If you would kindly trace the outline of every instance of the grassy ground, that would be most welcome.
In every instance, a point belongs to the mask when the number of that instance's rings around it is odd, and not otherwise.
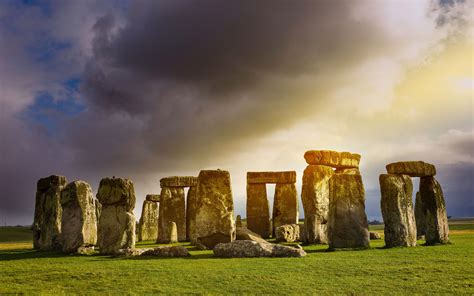
[[[125,293],[129,294],[156,293],[195,293],[220,294],[224,293],[267,294],[397,294],[474,294],[474,220],[469,223],[454,223],[450,225],[452,245],[383,249],[383,240],[371,241],[371,250],[327,252],[325,246],[305,246],[308,256],[304,258],[260,258],[222,259],[212,258],[212,251],[198,251],[189,246],[192,256],[184,259],[137,258],[133,259],[115,258],[104,256],[66,256],[53,252],[37,252],[31,249],[31,232],[24,228],[0,228],[0,293],[40,293],[47,294],[70,293]],[[156,246],[151,242],[139,242],[138,247]],[[371,229],[383,233],[383,226],[375,226]]]

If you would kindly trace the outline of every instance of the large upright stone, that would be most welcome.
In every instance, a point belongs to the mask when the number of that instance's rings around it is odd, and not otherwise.
[[[37,187],[35,209],[33,227],[33,245],[35,249],[44,250],[55,249],[59,249],[61,244],[60,240],[61,226],[62,208],[60,202],[61,192],[67,182],[66,177],[62,176],[53,175],[38,180]]]
[[[421,201],[421,196],[419,190],[416,194],[415,205],[415,217],[417,232],[417,237],[420,238],[425,235],[426,219],[424,212],[424,207],[422,199]]]
[[[436,169],[434,165],[420,161],[404,161],[400,162],[397,162],[386,165],[387,172],[390,174],[403,174],[408,175],[412,177],[421,177],[432,176],[436,175]]]
[[[264,184],[247,184],[247,199],[246,208],[247,224],[247,228],[265,238],[269,238],[270,234],[270,215],[269,202],[267,198],[266,185]]]
[[[274,200],[272,221],[273,223],[273,230],[282,225],[289,224],[297,224],[299,214],[298,210],[297,193],[295,184],[282,184],[278,183],[275,187],[275,191]]]
[[[147,195],[146,199],[143,203],[141,217],[139,223],[138,240],[140,241],[147,240],[151,240],[156,241],[158,237],[158,223],[159,207],[159,203],[153,200],[157,199],[155,195]]]
[[[169,230],[170,228],[169,235],[168,243],[177,243],[178,241],[178,237],[177,226],[175,222],[170,222],[169,225]]]
[[[180,187],[163,187],[161,193],[160,197],[159,218],[158,243],[168,243],[170,235],[170,222],[176,222],[178,233],[178,241],[186,241],[186,219],[185,196],[184,188]]]
[[[358,154],[347,152],[340,152],[328,150],[312,150],[305,152],[304,157],[307,163],[311,165],[324,165],[340,169],[347,168],[358,168],[361,156]]]
[[[330,197],[328,221],[328,241],[330,249],[349,248],[365,248],[369,247],[369,237],[368,224],[365,209],[365,193],[361,175],[339,174],[335,174],[330,178],[329,183]]]
[[[186,240],[190,240],[190,233],[194,232],[196,219],[196,214],[198,205],[196,197],[196,187],[194,186],[189,188],[187,195],[186,204]]]
[[[334,173],[334,171],[331,167],[320,165],[308,165],[305,170],[303,176],[302,191],[301,195],[305,216],[305,232],[303,240],[308,243],[316,243],[327,244],[327,226],[329,206],[329,180]]]
[[[439,243],[444,244],[449,242],[449,229],[444,197],[441,187],[437,180],[433,177],[422,177],[420,181],[420,194],[425,216],[425,234],[426,244],[430,245]]]
[[[136,223],[133,211],[136,201],[133,183],[131,180],[118,178],[105,178],[100,181],[97,197],[102,206],[101,214],[98,226],[98,239],[97,244],[101,253],[106,254],[112,254],[116,252],[120,249],[133,248],[135,245],[135,233]]]
[[[417,234],[412,202],[413,186],[411,179],[408,175],[381,174],[379,178],[381,194],[381,209],[384,222],[384,236],[386,247],[403,247],[416,246]]]
[[[88,183],[81,181],[75,181],[68,184],[62,191],[61,195],[62,217],[61,242],[62,251],[68,253],[77,252],[78,248],[95,245],[97,241],[97,228],[96,205],[96,200],[93,196],[91,187]]]
[[[233,208],[233,200],[231,186],[230,175],[228,171],[218,170],[204,170],[199,173],[197,185],[196,199],[197,203],[194,227],[193,231],[189,233],[191,241],[200,248],[207,248],[212,249],[219,243],[232,242],[235,238],[235,228]]]

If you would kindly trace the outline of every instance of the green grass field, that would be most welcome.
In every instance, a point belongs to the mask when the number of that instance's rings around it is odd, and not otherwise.
[[[0,228],[0,293],[39,293],[43,294],[90,293],[134,294],[153,293],[193,293],[216,294],[229,293],[252,294],[384,294],[461,294],[474,295],[474,221],[456,221],[450,225],[452,243],[448,245],[385,249],[383,240],[371,241],[371,250],[327,252],[327,246],[305,246],[308,256],[304,258],[258,258],[224,259],[212,258],[212,251],[197,251],[187,244],[192,256],[184,259],[136,258],[115,258],[97,255],[91,256],[64,255],[53,252],[37,252],[32,250],[31,233],[27,228],[9,227]],[[151,242],[140,242],[137,247],[156,246]],[[371,229],[384,233],[381,225]]]

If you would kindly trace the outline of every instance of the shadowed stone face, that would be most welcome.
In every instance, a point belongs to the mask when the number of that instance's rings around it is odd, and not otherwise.
[[[420,192],[417,192],[415,202],[415,218],[417,230],[417,236],[420,237],[426,234],[425,232],[426,222],[426,218],[424,212],[424,207],[423,202],[421,198]]]
[[[273,212],[272,221],[274,230],[278,227],[285,224],[297,224],[299,215],[298,210],[297,193],[295,184],[280,184],[280,183],[275,186],[275,190]]]
[[[82,181],[76,181],[68,184],[62,191],[61,195],[62,217],[62,226],[61,237],[62,251],[67,253],[76,252],[79,247],[91,245],[95,245],[97,241],[97,228],[96,205],[96,201],[92,193],[90,185]]]
[[[365,248],[369,247],[369,237],[368,224],[365,209],[365,193],[361,176],[359,175],[335,174],[330,178],[329,183],[330,195],[328,229],[328,241],[330,249],[345,248]]]
[[[195,237],[194,232],[195,234],[195,224],[196,218],[195,220],[198,205],[196,197],[196,187],[194,186],[189,188],[187,195],[186,206],[186,240],[190,240],[191,236]]]
[[[406,161],[402,162],[391,163],[386,166],[387,172],[390,174],[403,174],[408,175],[412,177],[421,177],[432,176],[436,175],[436,169],[434,165],[420,161]]]
[[[235,238],[235,228],[233,208],[233,201],[230,178],[229,172],[221,170],[204,170],[199,173],[198,179],[196,197],[197,202],[194,231],[190,237],[191,241],[201,248],[206,248],[213,249],[218,243],[227,242],[232,242]]]
[[[97,196],[98,199],[102,205],[101,213],[98,226],[98,239],[97,244],[102,254],[112,254],[116,252],[120,249],[130,248],[134,248],[135,244],[135,235],[136,221],[132,211],[135,206],[135,194],[132,180],[116,178],[106,178],[101,180]]]
[[[54,249],[60,249],[61,218],[62,216],[62,208],[60,202],[61,192],[67,182],[66,177],[53,175],[48,177],[38,180],[37,184],[37,188],[33,229],[34,236],[33,241],[33,245],[35,249],[45,250]]]
[[[318,243],[327,244],[327,227],[329,204],[329,180],[334,173],[334,171],[331,167],[319,165],[308,165],[305,170],[303,176],[302,191],[301,195],[305,216],[305,235],[304,240],[308,243]]]
[[[170,222],[175,222],[177,227],[178,237],[179,241],[186,241],[186,220],[185,195],[184,188],[178,187],[163,187],[160,196],[159,218],[158,243],[168,243],[170,236]]]
[[[381,174],[379,178],[381,193],[381,207],[384,223],[385,243],[387,247],[397,247],[416,246],[416,224],[413,210],[412,201],[413,185],[411,179],[408,175]]]
[[[247,220],[247,228],[258,234],[264,238],[269,238],[270,234],[270,215],[269,202],[267,198],[266,185],[264,184],[247,184],[247,202],[246,206]]]
[[[425,236],[427,244],[434,244],[439,243],[444,244],[449,242],[449,232],[447,216],[443,192],[439,183],[434,177],[422,177],[420,181],[420,193],[425,219]]]
[[[158,219],[159,203],[154,201],[146,200],[143,203],[142,212],[139,224],[138,239],[139,241],[146,240],[151,240],[156,241],[158,237]]]

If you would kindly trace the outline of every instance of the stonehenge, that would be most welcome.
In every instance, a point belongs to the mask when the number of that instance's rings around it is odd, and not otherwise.
[[[295,184],[296,180],[296,171],[285,171],[281,172],[247,172],[247,227],[264,238],[269,238],[270,234],[270,228],[274,229],[280,225],[297,223],[298,219],[298,208],[297,193]],[[269,203],[267,198],[266,187],[269,183],[276,184],[272,217],[272,225],[270,225]]]
[[[157,240],[158,236],[158,227],[159,207],[159,203],[160,195],[148,194],[143,202],[142,211],[141,217],[139,221],[138,237],[138,241],[151,240]]]
[[[98,238],[97,243],[100,253],[105,254],[112,254],[116,252],[120,249],[135,247],[135,233],[136,223],[133,211],[136,202],[133,183],[131,180],[119,178],[105,178],[100,181],[97,198],[102,205],[102,209],[98,224]]]
[[[329,202],[328,225],[327,230],[329,249],[356,248],[369,248],[369,234],[367,217],[365,211],[365,192],[361,176],[352,174],[339,174],[335,173],[329,180]]]
[[[96,205],[96,200],[93,196],[90,185],[82,181],[74,181],[65,186],[61,193],[62,220],[61,239],[62,252],[68,253],[77,252],[79,247],[93,246],[97,243],[97,228]]]
[[[197,178],[196,195],[196,212],[193,216],[194,221],[189,222],[194,225],[192,230],[189,234],[191,242],[201,249],[212,249],[219,243],[232,242],[235,238],[236,234],[235,232],[234,209],[230,175],[228,171],[220,170],[202,170]]]
[[[37,187],[35,209],[33,227],[33,245],[35,249],[44,250],[59,249],[61,245],[60,239],[61,229],[62,209],[60,201],[62,189],[66,186],[67,181],[65,176],[52,175],[38,180]]]
[[[382,174],[379,178],[381,193],[381,209],[385,225],[384,231],[385,237],[385,243],[387,247],[395,247],[400,246],[404,247],[411,246],[416,246],[417,235],[416,228],[416,224],[413,209],[412,200],[413,186],[411,178],[407,175]]]
[[[355,153],[324,150],[310,150],[304,156],[307,164],[302,177],[301,199],[304,210],[304,225],[299,223],[298,206],[295,171],[263,172],[247,172],[247,184],[246,227],[240,214],[234,219],[234,207],[230,173],[224,170],[201,170],[198,177],[186,176],[173,176],[160,179],[161,194],[148,194],[144,200],[137,233],[134,211],[136,201],[134,186],[132,180],[112,177],[102,179],[95,198],[89,184],[83,181],[67,182],[66,177],[54,175],[38,180],[33,228],[33,247],[38,250],[60,250],[65,253],[94,254],[96,245],[100,253],[129,256],[160,256],[169,257],[186,255],[187,251],[181,247],[160,247],[153,249],[135,249],[135,240],[153,240],[157,243],[171,244],[188,241],[199,249],[212,249],[217,257],[269,257],[292,256],[301,257],[305,255],[303,249],[271,244],[265,240],[272,236],[279,242],[298,242],[328,244],[329,250],[369,248],[370,239],[381,239],[377,232],[369,232],[365,204],[365,189],[359,169],[361,156]],[[436,169],[434,165],[421,161],[403,161],[387,164],[387,172],[379,176],[381,210],[384,222],[384,238],[386,247],[413,247],[421,236],[425,237],[426,245],[449,243],[449,232],[445,201],[441,186],[435,177]],[[266,184],[276,184],[272,217],[267,196]],[[414,206],[412,201],[413,189],[412,177],[420,177],[420,183]],[[185,188],[189,188],[186,197]]]
[[[439,182],[435,179],[436,169],[434,165],[420,161],[403,161],[401,162],[391,163],[386,166],[387,174],[380,175],[381,201],[382,213],[385,226],[384,230],[385,236],[385,242],[387,247],[399,246],[415,246],[417,237],[425,236],[426,244],[428,245],[440,243],[445,245],[449,240],[449,231],[444,196]],[[413,211],[412,200],[413,187],[410,177],[420,177],[420,187],[415,200],[415,208]]]
[[[193,225],[188,225],[189,223],[186,217],[194,215],[193,207],[189,204],[195,204],[194,200],[194,188],[197,183],[197,178],[190,176],[174,176],[160,179],[161,192],[160,197],[158,236],[157,241],[159,243],[168,243],[170,236],[170,222],[175,222],[177,227],[179,241],[185,241],[188,237],[187,227],[193,227]],[[184,188],[189,187],[187,200],[188,208],[186,208],[186,201]]]

